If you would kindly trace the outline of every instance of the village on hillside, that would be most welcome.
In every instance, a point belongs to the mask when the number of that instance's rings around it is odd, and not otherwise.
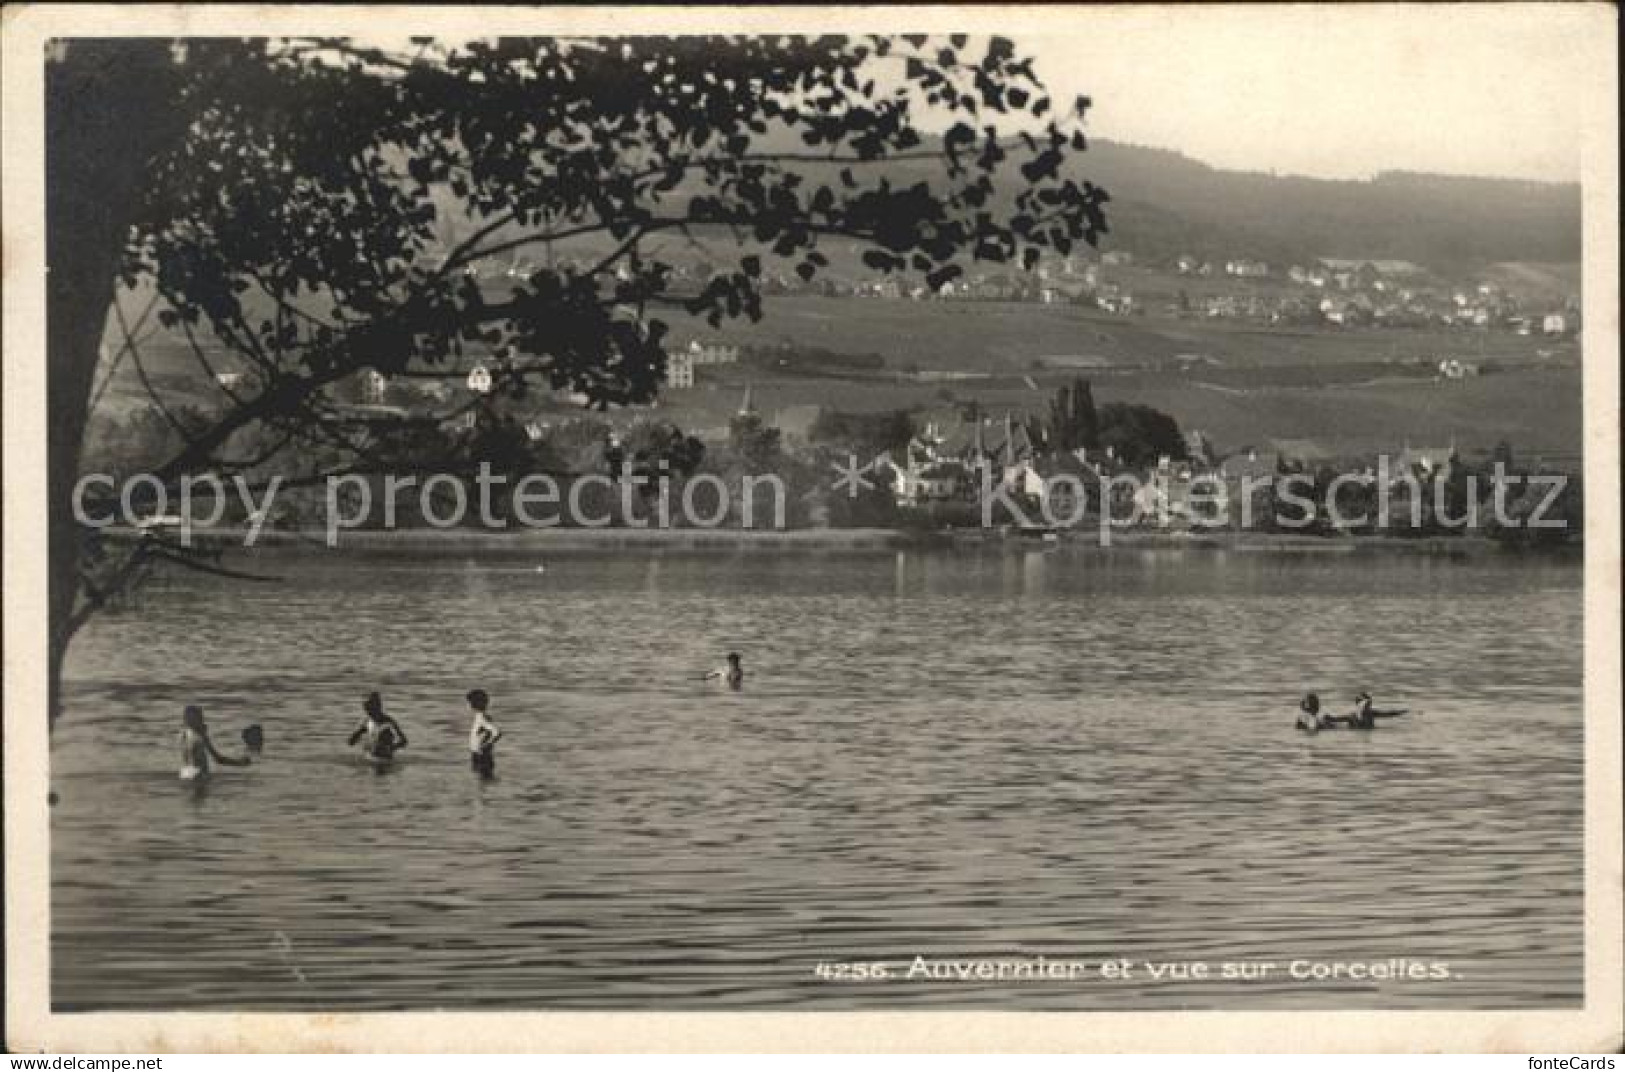
[[[393,378],[368,370],[329,391],[327,419],[367,449],[424,467],[447,458],[488,462],[508,473],[544,472],[565,482],[638,479],[636,498],[599,497],[606,525],[647,526],[663,478],[669,495],[700,474],[780,478],[790,500],[789,527],[895,527],[940,531],[1064,532],[1109,526],[1171,532],[1286,532],[1326,537],[1476,534],[1524,542],[1577,543],[1581,502],[1577,456],[1519,456],[1507,441],[1485,450],[1446,442],[1397,442],[1386,452],[1344,453],[1315,440],[1260,437],[1256,442],[1222,445],[1148,406],[1118,403],[1096,407],[1089,382],[1081,377],[1058,388],[1045,415],[987,410],[974,401],[907,412],[849,413],[811,404],[760,412],[747,384],[725,425],[684,429],[652,408],[606,416],[493,396],[493,370],[476,361],[461,380]],[[697,339],[678,350],[674,388],[683,389],[699,369],[737,364],[739,347]],[[1497,499],[1515,516],[1540,508],[1572,523],[1559,535],[1498,530],[1486,507]],[[1541,504],[1527,478],[1560,473],[1571,486],[1555,503]],[[274,524],[309,524],[316,503],[290,496]],[[404,501],[395,522],[409,528],[426,522]],[[844,490],[837,477],[843,466],[862,477]],[[730,523],[743,522],[737,502]]]
[[[1139,259],[1129,250],[1111,249],[1097,255],[1043,258],[1032,270],[974,270],[931,289],[923,280],[910,281],[888,273],[833,271],[808,282],[792,272],[765,266],[761,285],[765,296],[797,295],[895,301],[975,301],[1078,305],[1115,315],[1207,319],[1282,326],[1429,328],[1490,331],[1556,339],[1573,339],[1583,326],[1578,292],[1520,288],[1482,272],[1439,273],[1405,260],[1321,257],[1284,265],[1238,256],[1209,259],[1187,253],[1167,260]],[[503,266],[467,269],[483,283],[525,278],[539,265],[520,257]],[[704,280],[712,265],[680,262],[671,267],[676,281]],[[556,266],[568,267],[575,262],[565,257]]]
[[[491,459],[516,476],[536,470],[570,481],[633,470],[683,483],[701,473],[777,474],[789,490],[791,527],[909,527],[936,531],[987,528],[1056,532],[1114,523],[1172,531],[1277,530],[1323,535],[1440,533],[1467,503],[1519,497],[1525,474],[1566,473],[1576,489],[1560,507],[1578,517],[1579,454],[1497,429],[1488,415],[1466,440],[1428,434],[1429,422],[1389,421],[1394,434],[1347,436],[1356,412],[1305,436],[1261,391],[1464,383],[1507,370],[1558,379],[1536,387],[1553,398],[1577,362],[1581,315],[1577,276],[1566,266],[1487,265],[1446,275],[1405,260],[1322,257],[1282,266],[1246,256],[1149,258],[1109,247],[1086,255],[1043,257],[1028,270],[972,271],[929,288],[894,274],[833,268],[812,282],[764,265],[761,280],[772,332],[673,332],[656,401],[604,410],[579,391],[533,384],[514,392],[512,354],[475,343],[448,367],[409,365],[389,375],[369,368],[325,388],[312,408],[337,437],[414,470]],[[141,406],[93,427],[92,446],[118,465],[163,455],[166,425]],[[457,269],[489,294],[536,274],[571,269],[573,255],[549,252],[545,263],[519,257]],[[1166,391],[1194,388],[1227,405],[1256,393],[1267,423],[1242,426],[1233,412],[1216,436],[1203,404],[1169,407]],[[1291,478],[1309,492],[1317,507],[1283,516],[1273,484]],[[864,468],[862,495],[832,492],[834,469],[846,457]],[[700,285],[720,267],[690,257],[669,266],[674,279]],[[213,385],[227,398],[252,385],[217,354]],[[982,334],[935,349],[911,344],[910,333],[952,334],[951,323]],[[314,510],[293,496],[278,521],[305,524]],[[1118,377],[1098,413],[1086,378]],[[1163,391],[1156,409],[1134,395],[1147,382]],[[823,334],[831,321],[865,325],[836,338]],[[1393,518],[1365,519],[1380,493]],[[614,515],[613,524],[638,524],[636,503]],[[315,468],[309,449],[295,448],[292,464]]]
[[[1384,526],[1363,516],[1381,493],[1394,507],[1388,530],[1438,534],[1466,501],[1522,494],[1499,485],[1531,473],[1566,472],[1576,487],[1561,507],[1578,516],[1578,456],[1538,447],[1523,457],[1506,436],[1463,443],[1400,436],[1355,447],[1335,436],[1301,436],[1268,427],[1226,441],[1146,405],[1113,401],[1096,411],[1087,377],[1121,371],[1109,357],[1036,352],[1014,376],[1023,396],[1018,404],[987,390],[1003,372],[921,368],[886,355],[887,339],[875,338],[873,354],[846,353],[787,339],[775,344],[691,333],[670,343],[660,397],[654,404],[594,412],[583,394],[537,387],[519,394],[493,389],[510,371],[501,353],[472,350],[450,370],[363,371],[327,388],[319,408],[324,420],[352,443],[382,445],[397,459],[421,466],[447,458],[500,460],[507,472],[548,471],[569,480],[631,468],[682,482],[703,471],[781,475],[793,499],[786,523],[798,527],[902,526],[937,530],[983,528],[990,519],[1017,530],[1093,528],[1104,514],[1122,524],[1178,531],[1246,528],[1332,535],[1376,532]],[[1416,368],[1387,375],[1464,382],[1497,369],[1469,341],[1498,335],[1503,351],[1527,335],[1530,354],[1574,353],[1581,322],[1578,298],[1547,286],[1523,291],[1489,275],[1449,281],[1408,262],[1325,258],[1284,269],[1246,257],[1214,262],[1185,254],[1166,264],[1138,265],[1127,251],[1041,262],[1028,272],[966,275],[928,294],[888,276],[842,284],[837,276],[819,281],[829,309],[861,311],[888,300],[932,317],[919,303],[1021,303],[1089,309],[1088,316],[1154,324],[1168,333],[1237,321],[1289,339],[1301,328],[1337,347],[1337,336],[1463,342],[1403,360]],[[911,382],[917,393],[891,407],[774,394],[779,404],[753,402],[753,386],[781,384],[785,374],[858,391]],[[122,460],[163,453],[149,440],[165,431],[139,412],[100,434],[109,455]],[[1196,346],[1145,366],[1189,383],[1203,383],[1226,363]],[[830,490],[832,467],[845,456],[864,466],[864,494],[847,500]],[[1295,478],[1319,506],[1283,517],[1274,491],[1255,486]],[[536,267],[517,259],[479,286],[494,286]],[[216,386],[228,395],[243,388],[241,372],[219,371]],[[798,283],[767,274],[765,292],[798,292]],[[304,511],[290,504],[281,523],[299,524]],[[685,263],[673,270],[697,275],[705,266]],[[637,524],[637,507],[613,523]]]

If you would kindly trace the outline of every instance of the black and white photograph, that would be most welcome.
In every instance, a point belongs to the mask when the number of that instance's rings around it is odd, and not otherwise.
[[[1617,1051],[1621,1033],[1617,10],[1597,4],[853,8],[22,7],[5,13],[5,745],[8,1050],[32,1052],[498,1050],[655,1045],[779,1048],[955,1048]],[[653,1014],[604,1037],[578,1016]]]

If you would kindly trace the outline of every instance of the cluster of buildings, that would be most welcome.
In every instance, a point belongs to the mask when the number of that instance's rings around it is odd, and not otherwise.
[[[1451,479],[1463,464],[1456,446],[1406,446],[1384,459],[1369,457],[1352,460],[1313,440],[1273,439],[1222,456],[1199,430],[1186,433],[1180,457],[1162,456],[1152,464],[1131,463],[1110,447],[1062,450],[1048,447],[1033,426],[1012,411],[996,418],[949,408],[920,416],[908,444],[873,464],[870,477],[904,511],[926,511],[941,523],[976,525],[986,519],[989,500],[1020,503],[1023,512],[1002,520],[1043,529],[1098,526],[1104,516],[1156,528],[1274,528],[1285,479],[1295,475],[1315,482],[1295,489],[1307,498],[1333,478],[1343,491],[1373,493],[1385,489],[1394,502],[1432,500],[1434,485]],[[428,381],[398,382],[368,369],[352,379],[347,402],[334,407],[339,421],[369,428],[445,425],[448,413],[474,411],[456,404],[492,389],[491,371],[476,363],[462,382]],[[810,446],[822,407],[800,406],[778,412],[772,422],[788,445]],[[533,419],[521,425],[531,441],[554,441],[570,427]],[[725,348],[697,342],[682,352],[712,364],[738,359]],[[1440,374],[1455,377],[1474,374],[1463,361],[1445,359]],[[727,428],[688,430],[706,441],[727,436]],[[1315,502],[1315,518],[1325,525],[1333,521],[1324,502]],[[738,414],[755,415],[748,386]],[[438,406],[413,405],[403,391],[422,404],[440,398]]]
[[[1294,326],[1452,328],[1505,331],[1556,338],[1574,336],[1581,327],[1577,297],[1546,303],[1523,302],[1493,282],[1478,282],[1461,287],[1440,282],[1415,263],[1392,259],[1323,258],[1282,266],[1244,256],[1209,260],[1187,252],[1158,267],[1204,282],[1205,295],[1166,306],[1168,315]],[[1032,272],[972,270],[933,289],[917,277],[886,274],[846,279],[825,273],[809,281],[774,267],[763,273],[762,288],[769,294],[803,293],[856,299],[990,301],[1085,305],[1116,316],[1147,312],[1146,303],[1132,292],[1120,270],[1135,266],[1132,252],[1113,248],[1095,258],[1049,257]],[[537,269],[537,262],[517,257],[506,265],[469,266],[465,270],[493,280],[524,278]],[[692,385],[691,368],[706,363],[698,354],[694,361],[674,360],[669,384],[680,389]],[[706,265],[677,264],[672,270],[677,281],[702,280],[711,270]],[[1238,289],[1211,293],[1219,280],[1234,281]],[[565,257],[551,266],[570,265],[575,261]]]
[[[493,391],[500,368],[487,361],[476,360],[467,366],[439,377],[391,377],[372,369],[364,369],[332,386],[325,401],[332,420],[357,427],[453,426],[473,428],[478,416],[473,401]],[[688,389],[695,386],[695,369],[736,364],[741,358],[741,347],[712,340],[696,339],[669,352],[666,389]],[[531,441],[546,439],[552,429],[548,422],[539,418],[526,418],[522,425]],[[590,400],[580,392],[564,392],[558,398],[574,407],[586,407]],[[242,373],[222,373],[216,378],[223,390],[232,390],[242,378]]]
[[[1407,445],[1385,465],[1368,459],[1351,465],[1342,462],[1312,440],[1272,440],[1263,448],[1251,448],[1217,459],[1195,455],[1184,461],[1161,460],[1136,491],[1134,504],[1142,520],[1162,525],[1190,526],[1212,523],[1215,491],[1220,488],[1226,508],[1224,523],[1230,527],[1267,528],[1275,518],[1284,480],[1296,474],[1312,478],[1329,469],[1343,488],[1374,494],[1386,479],[1392,502],[1403,502],[1418,494],[1428,498],[1426,490],[1437,482],[1449,480],[1461,463],[1456,446],[1414,447]],[[1326,502],[1315,502],[1316,519],[1328,520]],[[1308,495],[1309,487],[1294,490],[1300,498]]]
[[[687,389],[695,386],[695,372],[696,368],[729,365],[739,362],[740,352],[739,346],[705,341],[693,340],[687,346],[673,349],[668,355],[666,387],[670,389]]]
[[[1458,288],[1431,282],[1421,268],[1409,262],[1393,260],[1358,261],[1324,258],[1308,265],[1291,265],[1278,275],[1267,263],[1243,259],[1225,262],[1221,267],[1183,255],[1174,265],[1179,273],[1206,277],[1217,273],[1243,279],[1281,278],[1289,287],[1267,295],[1251,291],[1210,295],[1186,307],[1169,309],[1180,314],[1275,324],[1357,326],[1474,328],[1562,338],[1573,335],[1579,328],[1577,299],[1531,308],[1494,282],[1482,282]]]
[[[1407,261],[1322,259],[1283,268],[1245,257],[1213,262],[1182,254],[1172,265],[1178,275],[1233,280],[1238,288],[1167,305],[1168,315],[1298,326],[1448,328],[1510,331],[1525,335],[1569,338],[1579,330],[1579,310],[1576,298],[1531,307],[1492,282],[1456,287],[1433,282],[1420,267]],[[814,290],[828,295],[889,300],[995,301],[1085,305],[1113,315],[1134,315],[1147,310],[1120,273],[1108,279],[1108,269],[1132,266],[1133,256],[1125,251],[1109,251],[1094,262],[1075,262],[1070,256],[1027,273],[972,272],[934,289],[890,275],[850,282],[820,280]],[[1270,282],[1279,285],[1260,291],[1254,284]]]
[[[1111,457],[1109,450],[1093,458],[1088,451],[1044,452],[1033,442],[1026,426],[1008,413],[1000,420],[985,418],[968,419],[957,415],[928,420],[897,457],[888,459],[878,475],[901,508],[917,508],[948,504],[976,504],[988,489],[1004,489],[1060,516],[1079,515],[1092,504],[1097,510]]]
[[[1214,524],[1215,501],[1224,503],[1221,525],[1267,527],[1275,516],[1274,504],[1281,479],[1294,474],[1317,474],[1329,466],[1343,477],[1342,486],[1374,491],[1384,478],[1403,496],[1450,477],[1461,463],[1456,447],[1405,447],[1384,466],[1369,460],[1349,467],[1313,441],[1277,440],[1219,458],[1200,431],[1187,434],[1185,458],[1160,457],[1153,466],[1128,466],[1110,449],[1045,450],[1032,440],[1024,424],[1008,415],[1001,419],[946,416],[928,421],[901,454],[884,466],[883,479],[901,509],[979,505],[988,494],[1016,499],[1031,507],[1029,518],[1067,525],[1097,524],[1105,507],[1116,520],[1135,518],[1146,525],[1184,527]]]

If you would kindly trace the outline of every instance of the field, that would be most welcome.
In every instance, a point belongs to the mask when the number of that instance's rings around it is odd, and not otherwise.
[[[880,353],[891,369],[1028,372],[1040,358],[1060,356],[1098,358],[1113,364],[1143,365],[1167,362],[1183,354],[1202,354],[1234,366],[1309,364],[1314,365],[1462,357],[1512,363],[1540,362],[1537,352],[1552,345],[1536,337],[1437,330],[1311,329],[1272,328],[1233,322],[1114,316],[1080,306],[990,302],[781,297],[768,300],[765,319],[756,324],[729,325],[728,340],[752,344],[803,343],[845,353]],[[677,335],[706,334],[677,326]]]
[[[1141,402],[1172,413],[1186,429],[1200,429],[1222,448],[1233,449],[1275,438],[1313,439],[1335,453],[1361,453],[1410,444],[1489,447],[1504,438],[1522,449],[1564,455],[1580,450],[1581,384],[1577,347],[1533,337],[1439,331],[1273,329],[1210,321],[1114,317],[1072,306],[797,298],[774,300],[762,322],[729,333],[731,340],[750,342],[801,342],[840,352],[883,354],[888,370],[861,378],[783,375],[766,368],[702,368],[695,390],[669,393],[662,405],[671,418],[700,427],[718,426],[736,409],[749,382],[754,405],[767,415],[789,406],[820,404],[850,410],[932,407],[975,398],[990,412],[1043,412],[1055,387],[1081,373],[1034,368],[1035,359],[1060,355],[1106,358],[1112,369],[1087,371],[1097,402]],[[1486,363],[1500,370],[1464,382],[1437,380],[1434,363],[1445,356]],[[982,374],[981,378],[923,383],[905,369]],[[1181,354],[1201,354],[1218,361],[1183,371],[1168,365]]]
[[[1486,279],[1504,287],[1509,291],[1533,300],[1559,302],[1568,296],[1580,295],[1582,285],[1580,264],[1550,264],[1527,262],[1505,262],[1491,265],[1483,273]]]

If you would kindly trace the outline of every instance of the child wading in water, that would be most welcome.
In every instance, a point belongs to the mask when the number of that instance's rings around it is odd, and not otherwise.
[[[393,758],[395,752],[407,745],[407,738],[398,722],[384,712],[380,694],[376,691],[369,694],[364,701],[365,718],[350,736],[348,742],[352,747],[361,741],[364,756],[376,765],[381,766],[388,764]]]
[[[190,781],[208,776],[211,758],[224,766],[249,766],[251,761],[246,757],[237,758],[224,755],[218,751],[209,737],[202,707],[188,704],[183,711],[183,728],[180,734],[181,768],[179,774],[181,780]]]
[[[494,776],[495,767],[494,746],[503,733],[488,716],[489,696],[483,689],[474,689],[465,695],[473,718],[468,736],[472,770],[486,778]]]

